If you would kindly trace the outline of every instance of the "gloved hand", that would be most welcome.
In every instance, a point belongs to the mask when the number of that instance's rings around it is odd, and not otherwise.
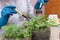
[[[2,16],[8,15],[12,15],[17,13],[15,10],[16,7],[12,5],[8,5],[4,7],[1,12]]]
[[[17,13],[15,10],[16,7],[12,5],[7,5],[9,6],[5,6],[1,11],[0,23],[0,28],[5,25],[7,24],[9,17],[9,16]]]
[[[38,2],[43,4],[44,6],[44,3],[45,5],[44,0],[37,0]]]
[[[38,10],[40,9],[40,3],[42,3],[42,7],[45,3],[44,4],[44,0],[37,0],[37,1],[34,7],[37,11]]]

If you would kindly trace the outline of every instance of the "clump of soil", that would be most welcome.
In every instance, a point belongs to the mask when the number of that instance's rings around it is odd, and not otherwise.
[[[32,34],[32,40],[49,40],[50,36],[50,30],[46,30],[48,31],[34,31]]]

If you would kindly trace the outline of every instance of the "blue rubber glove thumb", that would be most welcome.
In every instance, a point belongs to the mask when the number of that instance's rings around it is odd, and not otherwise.
[[[12,15],[17,13],[15,9],[16,7],[12,5],[8,5],[4,7],[3,8],[1,12],[2,16],[8,15]]]

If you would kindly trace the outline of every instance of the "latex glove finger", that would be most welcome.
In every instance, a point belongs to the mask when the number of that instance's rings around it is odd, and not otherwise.
[[[40,3],[37,1],[34,7],[37,11],[38,10],[40,9]]]
[[[7,8],[3,8],[1,12],[2,14],[2,16],[8,15],[12,15],[18,13],[13,9]]]
[[[17,7],[12,5],[8,5],[3,8],[8,8],[15,9]]]
[[[4,11],[2,12],[9,13],[17,13],[13,8],[13,10],[9,8],[5,8],[3,9]]]
[[[44,0],[38,0],[38,2],[43,4],[44,6],[44,3],[45,5]]]

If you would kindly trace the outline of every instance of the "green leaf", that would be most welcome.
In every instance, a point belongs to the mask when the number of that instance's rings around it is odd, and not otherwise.
[[[18,38],[16,38],[16,40],[21,40]]]
[[[34,26],[39,27],[41,27],[37,24]]]
[[[12,35],[12,33],[10,33],[9,36],[10,38]]]

